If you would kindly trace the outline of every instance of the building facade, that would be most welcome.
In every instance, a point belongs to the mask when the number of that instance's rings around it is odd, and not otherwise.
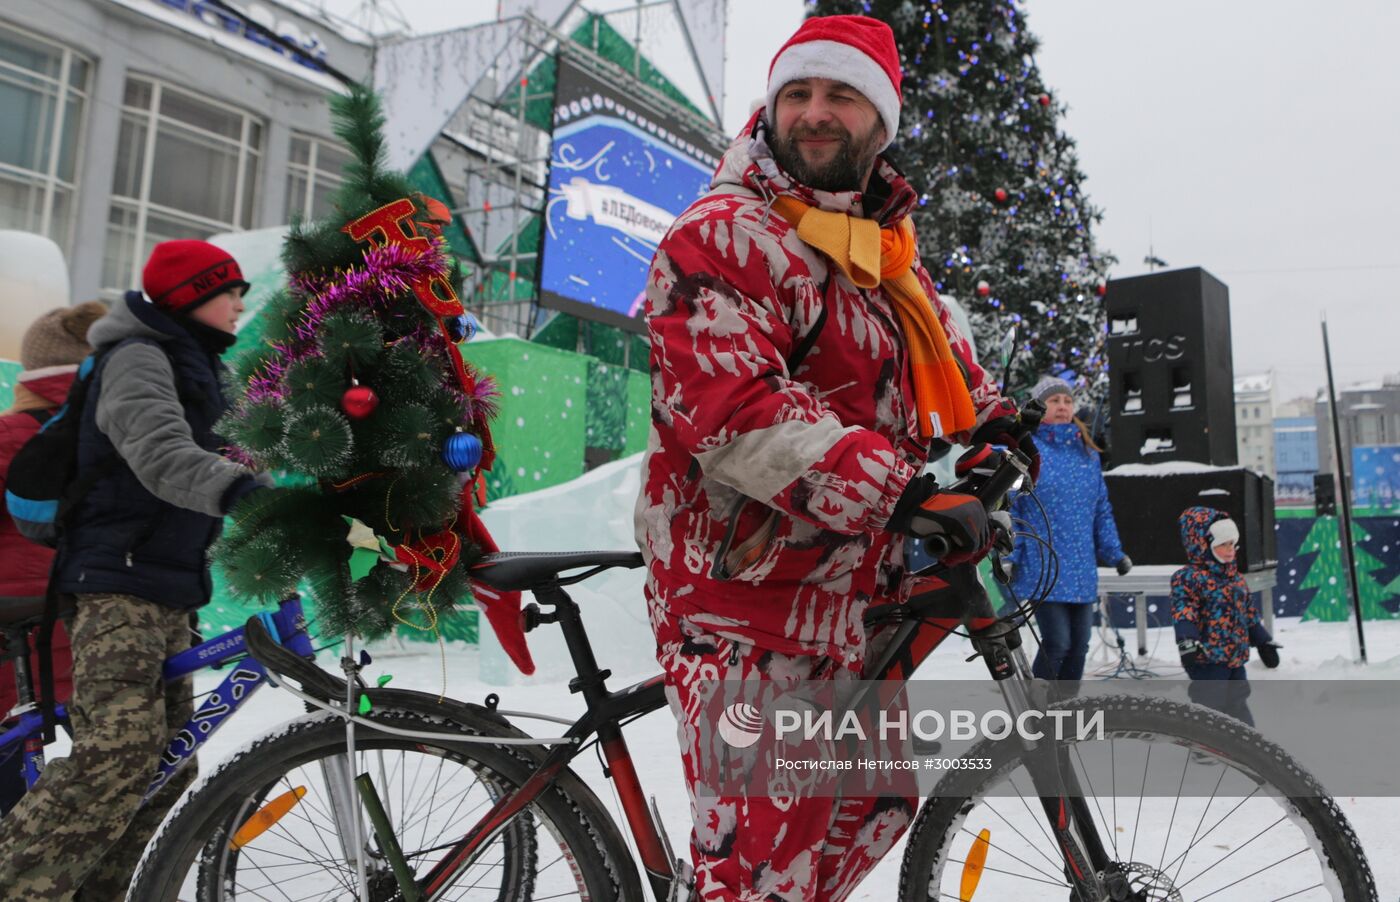
[[[1272,374],[1236,376],[1234,387],[1238,463],[1274,479],[1275,475],[1274,390]]]
[[[284,224],[294,215],[324,212],[346,157],[333,138],[327,97],[341,86],[322,69],[326,64],[355,79],[369,79],[372,50],[320,23],[264,0],[256,13],[265,25],[300,48],[295,52],[277,45],[241,22],[195,0],[7,0],[0,8],[0,133],[0,228],[34,231],[51,237],[66,254],[75,299],[111,298],[140,283],[140,267],[156,242],[174,238],[206,238],[217,233]]]
[[[1273,422],[1275,455],[1275,498],[1279,504],[1303,506],[1312,504],[1314,477],[1318,471],[1318,421],[1312,416],[1277,417]]]
[[[1353,450],[1360,446],[1383,446],[1400,444],[1400,373],[1387,375],[1383,380],[1341,387],[1337,393],[1341,436],[1345,461],[1353,461]],[[1319,471],[1329,473],[1336,473],[1330,405],[1325,391],[1318,394],[1317,406]]]

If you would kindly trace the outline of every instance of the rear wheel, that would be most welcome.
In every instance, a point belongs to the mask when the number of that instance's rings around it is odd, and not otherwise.
[[[1293,902],[1372,902],[1377,892],[1362,849],[1346,818],[1315,780],[1281,749],[1241,723],[1209,709],[1162,700],[1123,696],[1069,701],[1051,708],[1104,714],[1104,739],[1065,743],[1061,758],[1082,788],[1089,819],[1110,860],[1097,876],[1103,884],[1126,888],[1126,894],[1102,896],[1154,902],[1289,900]],[[912,826],[902,867],[901,900],[972,899],[984,902],[1030,899],[1070,899],[1070,884],[1019,746],[1010,742],[983,742],[963,759],[991,759],[986,770],[950,773],[937,787]]]
[[[131,898],[146,900],[356,899],[353,822],[347,813],[360,808],[359,797],[345,792],[347,765],[344,721],[327,713],[298,720],[228,760],[185,799],[152,843],[133,883]],[[507,825],[435,899],[516,902],[535,899],[629,899],[641,897],[630,856],[613,823],[590,794],[560,791],[571,775],[546,791]],[[421,879],[501,796],[524,782],[536,761],[517,747],[412,739],[357,726],[355,758],[349,776],[370,775],[409,867]],[[400,897],[393,873],[365,817],[363,845],[371,901],[386,902]],[[441,733],[442,721],[403,711],[376,711],[375,721],[399,729]],[[258,831],[259,818],[272,822]]]

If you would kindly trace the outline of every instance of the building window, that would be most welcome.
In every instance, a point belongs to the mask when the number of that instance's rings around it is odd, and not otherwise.
[[[33,231],[50,237],[66,251],[70,249],[81,131],[92,61],[67,48],[23,31],[0,25],[0,120],[5,123],[0,129],[0,228]]]
[[[290,222],[293,216],[299,215],[306,220],[320,218],[331,212],[331,198],[343,182],[343,171],[352,159],[339,143],[308,135],[294,133],[291,140],[286,197],[285,221]]]
[[[250,228],[262,145],[262,122],[243,111],[152,79],[131,76],[126,84],[116,158],[102,279],[103,293],[116,294],[139,283],[140,267],[156,243],[177,238],[208,238],[213,234]]]

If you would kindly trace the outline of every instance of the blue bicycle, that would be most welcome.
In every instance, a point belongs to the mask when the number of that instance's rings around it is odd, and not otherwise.
[[[169,886],[153,894],[137,888],[132,899],[176,898],[226,902],[238,899],[287,899],[305,870],[320,875],[329,861],[334,874],[321,894],[302,898],[353,899],[362,880],[372,900],[400,899],[399,880],[374,837],[394,835],[414,842],[414,862],[432,865],[450,857],[452,844],[425,842],[425,837],[451,836],[526,779],[540,741],[523,736],[492,739],[490,746],[471,746],[472,737],[498,734],[509,726],[500,715],[433,694],[365,685],[358,675],[363,662],[346,657],[339,662],[350,677],[338,702],[318,690],[310,712],[233,755],[225,765],[275,760],[274,777],[243,784],[233,804],[215,811],[219,837],[203,845],[194,868],[167,875]],[[552,898],[600,865],[590,858],[580,862],[559,850],[586,848],[585,818],[604,819],[602,806],[576,778],[565,777],[529,810],[487,841],[468,881],[472,897],[507,902]],[[264,682],[293,691],[250,654],[246,629],[254,629],[264,659],[271,648],[318,673],[300,599],[291,598],[245,625],[166,660],[164,679],[179,679],[206,667],[231,666],[228,674],[169,744],[142,800],[149,800]],[[28,638],[43,614],[43,599],[8,599],[0,605],[0,629],[6,637],[6,658],[15,657],[19,705],[0,717],[14,723],[0,733],[0,756],[22,753],[26,786],[32,787],[43,770],[43,718],[34,699]],[[177,805],[159,837],[192,805],[205,805],[197,787]],[[358,714],[359,730],[340,715],[319,709],[335,707]],[[147,849],[147,859],[163,845],[159,838]],[[63,705],[55,713],[66,721]]]
[[[267,680],[267,670],[245,651],[243,626],[204,642],[166,660],[162,671],[167,682],[188,676],[199,670],[232,663],[229,673],[170,742],[143,798],[143,805],[177,772],[240,706]],[[43,717],[35,698],[30,661],[29,635],[42,619],[44,598],[9,600],[0,606],[0,627],[5,635],[5,657],[14,659],[18,704],[8,713],[0,711],[0,723],[14,719],[12,726],[0,731],[0,761],[15,753],[22,756],[22,771],[27,788],[33,788],[44,768]],[[293,598],[282,601],[276,611],[256,615],[268,633],[291,652],[308,658],[314,654],[307,631],[300,599]],[[68,721],[64,705],[55,706],[56,719],[63,724]]]

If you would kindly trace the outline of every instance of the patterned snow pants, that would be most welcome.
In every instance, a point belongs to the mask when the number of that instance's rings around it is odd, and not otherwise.
[[[166,685],[161,679],[164,658],[191,647],[190,614],[125,595],[79,595],[72,632],[74,693],[69,709],[75,739],[70,756],[50,762],[37,784],[0,823],[0,894],[6,900],[122,900],[147,841],[195,775],[195,766],[187,764],[143,807],[138,808],[169,738],[192,716],[192,681],[187,678]]]
[[[888,797],[837,798],[773,792],[723,796],[707,790],[699,761],[701,737],[713,733],[712,724],[700,722],[711,716],[712,706],[706,687],[722,680],[771,680],[787,687],[806,680],[856,681],[860,674],[823,657],[786,655],[710,634],[684,620],[667,619],[657,626],[658,659],[666,674],[666,695],[677,718],[683,768],[691,802],[691,854],[695,875],[695,898],[704,902],[837,902],[846,898],[907,829],[918,798]]]

